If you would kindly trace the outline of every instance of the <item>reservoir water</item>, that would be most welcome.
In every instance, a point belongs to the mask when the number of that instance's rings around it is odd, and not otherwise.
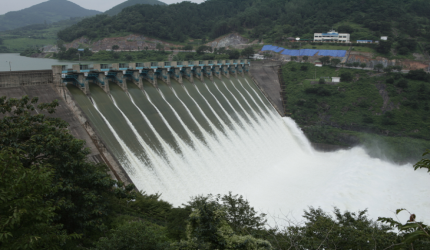
[[[308,206],[320,207],[330,212],[335,206],[343,210],[355,211],[367,209],[373,219],[382,216],[394,217],[395,209],[406,208],[417,215],[419,219],[429,223],[430,219],[428,214],[430,189],[430,177],[424,170],[414,171],[411,164],[401,166],[370,157],[360,147],[329,153],[314,152],[309,142],[291,118],[280,118],[249,77],[221,79],[179,83],[172,80],[171,87],[159,80],[159,88],[154,88],[150,83],[144,82],[143,90],[128,82],[128,93],[110,82],[111,92],[110,97],[98,86],[90,84],[90,98],[71,84],[67,87],[100,136],[125,169],[139,190],[149,193],[161,193],[163,199],[179,206],[199,194],[225,194],[231,191],[245,196],[256,209],[272,215],[289,214],[290,218],[299,220]],[[22,57],[16,54],[0,54],[0,71],[9,71],[8,61],[12,61],[12,70],[28,70],[49,69],[54,64],[70,64],[77,63],[53,60]],[[400,214],[399,219],[405,222],[409,216]]]
[[[46,70],[51,69],[51,65],[67,65],[71,68],[73,64],[80,63],[76,61],[66,61],[53,59],[39,58],[33,58],[21,56],[17,53],[0,53],[0,71],[10,71],[10,67],[12,71],[36,70]],[[95,62],[84,62],[80,62],[90,64]],[[11,67],[9,66],[9,62],[11,62]]]

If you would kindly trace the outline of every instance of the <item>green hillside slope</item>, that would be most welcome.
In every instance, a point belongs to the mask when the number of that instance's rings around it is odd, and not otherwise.
[[[397,72],[387,73],[381,73],[356,69],[336,68],[328,66],[316,67],[312,64],[306,64],[291,62],[283,66],[283,79],[286,86],[287,110],[312,142],[346,146],[354,146],[358,144],[373,144],[370,148],[376,149],[370,154],[377,154],[376,144],[384,144],[382,148],[391,150],[384,151],[387,157],[392,160],[401,162],[406,161],[414,162],[421,157],[421,152],[430,147],[430,76],[423,71],[412,71],[406,75]],[[322,84],[318,83],[319,78],[339,76],[343,78],[340,83],[334,85],[330,83]]]
[[[117,5],[111,9],[105,12],[106,15],[112,16],[116,15],[122,11],[125,8],[138,4],[157,5],[166,5],[166,4],[160,1],[156,0],[129,0]]]
[[[83,8],[76,4],[66,0],[49,0],[49,1],[41,3],[25,9],[18,11],[12,11],[0,16],[0,30],[9,30],[29,25],[37,24],[50,23],[71,18],[72,17],[83,17],[92,16],[101,13],[101,12],[93,10],[88,10]]]
[[[293,0],[289,1],[271,0],[237,0],[233,1],[223,0],[208,0],[200,4],[185,2],[164,6],[136,6],[132,8],[127,8],[114,17],[99,16],[86,20],[59,33],[59,37],[66,41],[71,41],[82,36],[87,36],[92,39],[105,37],[112,33],[127,32],[147,35],[173,41],[179,41],[189,38],[199,39],[204,38],[215,38],[234,31],[253,39],[262,39],[266,42],[280,42],[288,36],[299,36],[303,39],[313,39],[313,32],[325,32],[333,27],[342,32],[350,32],[355,39],[362,39],[379,40],[380,36],[415,38],[428,42],[430,38],[430,19],[426,13],[430,13],[430,2],[423,0],[365,0],[361,1],[349,0]]]

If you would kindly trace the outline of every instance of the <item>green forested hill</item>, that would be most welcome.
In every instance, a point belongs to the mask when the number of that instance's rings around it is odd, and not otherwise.
[[[421,158],[421,152],[430,147],[430,76],[421,70],[411,71],[407,74],[396,72],[381,73],[359,69],[337,68],[329,66],[317,67],[309,63],[289,62],[282,67],[283,77],[286,88],[287,110],[312,142],[346,146],[354,146],[361,143],[375,152],[368,152],[373,156],[381,157],[379,148],[382,148],[386,158],[396,162],[413,162]],[[318,79],[325,77],[333,77],[338,75],[342,78],[341,83],[336,84],[326,83],[319,83]]]
[[[156,0],[129,0],[117,5],[104,13],[110,16],[112,16],[116,15],[121,12],[124,8],[131,6],[137,5],[138,4],[157,5],[166,5],[166,4],[160,1]]]
[[[235,31],[253,39],[263,39],[267,42],[274,42],[279,41],[288,36],[300,36],[304,39],[313,37],[313,33],[327,31],[332,27],[337,28],[342,32],[351,32],[353,37],[358,28],[367,32],[357,33],[356,39],[379,39],[380,35],[420,38],[426,41],[430,40],[430,2],[425,0],[291,0],[287,1],[283,0],[208,0],[200,4],[185,2],[164,6],[135,6],[126,8],[116,16],[97,16],[83,21],[59,33],[59,38],[66,41],[71,41],[82,36],[86,36],[93,39],[104,37],[117,32],[130,32],[148,35],[168,40],[179,41],[189,38],[214,38]]]
[[[29,25],[38,24],[50,23],[75,17],[83,17],[95,15],[101,13],[98,11],[85,9],[76,4],[66,0],[49,0],[49,1],[41,3],[25,9],[18,11],[12,11],[0,16],[0,31],[5,30],[9,30]]]

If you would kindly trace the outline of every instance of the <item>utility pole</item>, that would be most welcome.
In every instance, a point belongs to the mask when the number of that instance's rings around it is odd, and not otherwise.
[[[11,70],[11,61],[5,61],[8,62],[10,67],[10,72]]]

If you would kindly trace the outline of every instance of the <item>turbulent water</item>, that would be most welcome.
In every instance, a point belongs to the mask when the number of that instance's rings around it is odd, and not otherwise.
[[[145,82],[143,91],[128,82],[128,94],[111,82],[111,97],[96,85],[90,85],[91,101],[74,86],[68,86],[76,101],[86,114],[106,144],[123,166],[138,189],[150,193],[162,193],[162,198],[176,205],[180,205],[190,200],[191,196],[202,194],[225,194],[231,191],[245,196],[255,208],[272,215],[286,215],[299,221],[304,209],[310,206],[331,210],[336,206],[342,210],[362,210],[367,208],[372,218],[380,216],[393,216],[396,208],[406,208],[430,222],[426,208],[429,208],[430,178],[426,171],[414,171],[411,165],[400,166],[369,157],[362,148],[357,148],[330,153],[315,152],[306,138],[292,119],[280,117],[247,76],[220,80],[180,84],[172,81],[172,88],[161,82],[158,89]],[[406,221],[407,214],[398,218]]]

